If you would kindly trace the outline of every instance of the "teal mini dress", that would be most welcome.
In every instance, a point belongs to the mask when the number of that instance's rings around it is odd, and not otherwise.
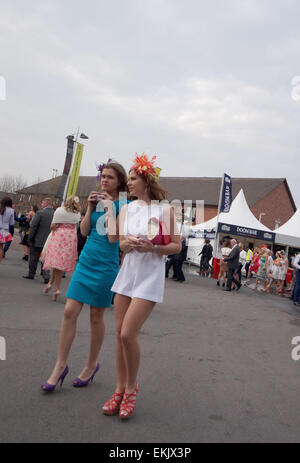
[[[119,269],[119,240],[115,243],[110,243],[105,232],[105,213],[97,206],[91,215],[91,228],[90,233],[81,253],[66,294],[66,297],[95,307],[104,308],[110,307],[112,301],[113,295],[111,288],[117,276]],[[116,218],[120,210],[120,204],[118,200],[114,202]]]

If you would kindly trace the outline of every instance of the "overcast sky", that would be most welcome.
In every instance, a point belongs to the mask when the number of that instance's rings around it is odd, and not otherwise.
[[[157,155],[163,176],[221,176],[224,172],[236,177],[286,177],[296,203],[300,206],[299,158],[300,142],[300,100],[295,85],[293,94],[292,78],[300,74],[300,2],[295,0],[87,0],[83,2],[75,0],[0,0],[0,77],[0,99],[3,94],[4,79],[6,84],[6,100],[0,100],[0,174],[22,175],[30,183],[51,178],[54,167],[60,174],[64,165],[67,134],[76,133],[78,127],[88,135],[81,170],[82,175],[96,175],[95,164],[113,157],[129,169],[135,152]]]

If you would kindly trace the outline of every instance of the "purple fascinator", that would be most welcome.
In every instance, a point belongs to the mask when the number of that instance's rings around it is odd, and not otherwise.
[[[99,172],[97,176],[97,180],[100,181],[102,176],[102,172],[104,168],[104,166],[111,162],[112,162],[112,158],[109,158],[106,163],[99,164],[97,167],[98,172]]]

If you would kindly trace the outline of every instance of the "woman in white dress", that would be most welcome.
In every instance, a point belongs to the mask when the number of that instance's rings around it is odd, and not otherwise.
[[[273,263],[272,272],[270,276],[270,280],[266,290],[268,293],[269,291],[270,293],[273,282],[275,281],[278,283],[281,276],[281,269],[283,264],[280,252],[276,252],[276,258]]]
[[[160,170],[154,167],[154,158],[150,161],[144,153],[141,157],[136,156],[135,163],[129,172],[128,185],[130,195],[138,199],[122,208],[120,215],[120,248],[125,254],[121,268],[112,288],[116,294],[114,302],[115,308],[117,337],[116,342],[116,359],[117,381],[115,392],[102,408],[103,414],[112,415],[118,412],[122,419],[131,417],[134,409],[138,387],[136,380],[140,362],[140,348],[138,340],[139,332],[151,313],[156,303],[163,301],[165,278],[165,267],[164,256],[179,253],[181,248],[181,237],[177,231],[173,208],[168,204],[156,204],[166,198],[167,193],[158,183],[159,174]],[[155,234],[153,224],[158,221],[167,227],[169,240],[165,237],[164,242],[169,241],[169,244],[154,244],[151,240]]]
[[[281,250],[280,253],[282,264],[279,275],[278,280],[279,278],[279,285],[278,294],[282,294],[284,291],[284,283],[286,279],[286,275],[288,270],[289,263],[284,250]]]
[[[273,251],[270,249],[267,250],[268,254],[266,270],[266,284],[262,290],[263,292],[267,292],[270,293],[270,287],[269,282],[270,284],[271,279],[273,279],[273,269],[274,265],[273,263],[273,259],[272,254],[273,256]]]

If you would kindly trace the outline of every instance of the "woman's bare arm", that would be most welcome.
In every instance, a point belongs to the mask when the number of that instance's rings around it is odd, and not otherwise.
[[[93,209],[90,209],[88,205],[88,207],[86,213],[80,224],[80,231],[83,236],[88,236],[90,232],[91,228],[91,216]]]
[[[54,231],[58,228],[59,224],[57,223],[51,223],[50,229],[52,230],[50,231]]]
[[[92,191],[89,196],[88,199],[88,205],[85,216],[84,217],[81,222],[80,227],[81,234],[84,236],[88,236],[90,232],[91,228],[91,215],[96,206],[95,196],[99,193],[95,191]]]

